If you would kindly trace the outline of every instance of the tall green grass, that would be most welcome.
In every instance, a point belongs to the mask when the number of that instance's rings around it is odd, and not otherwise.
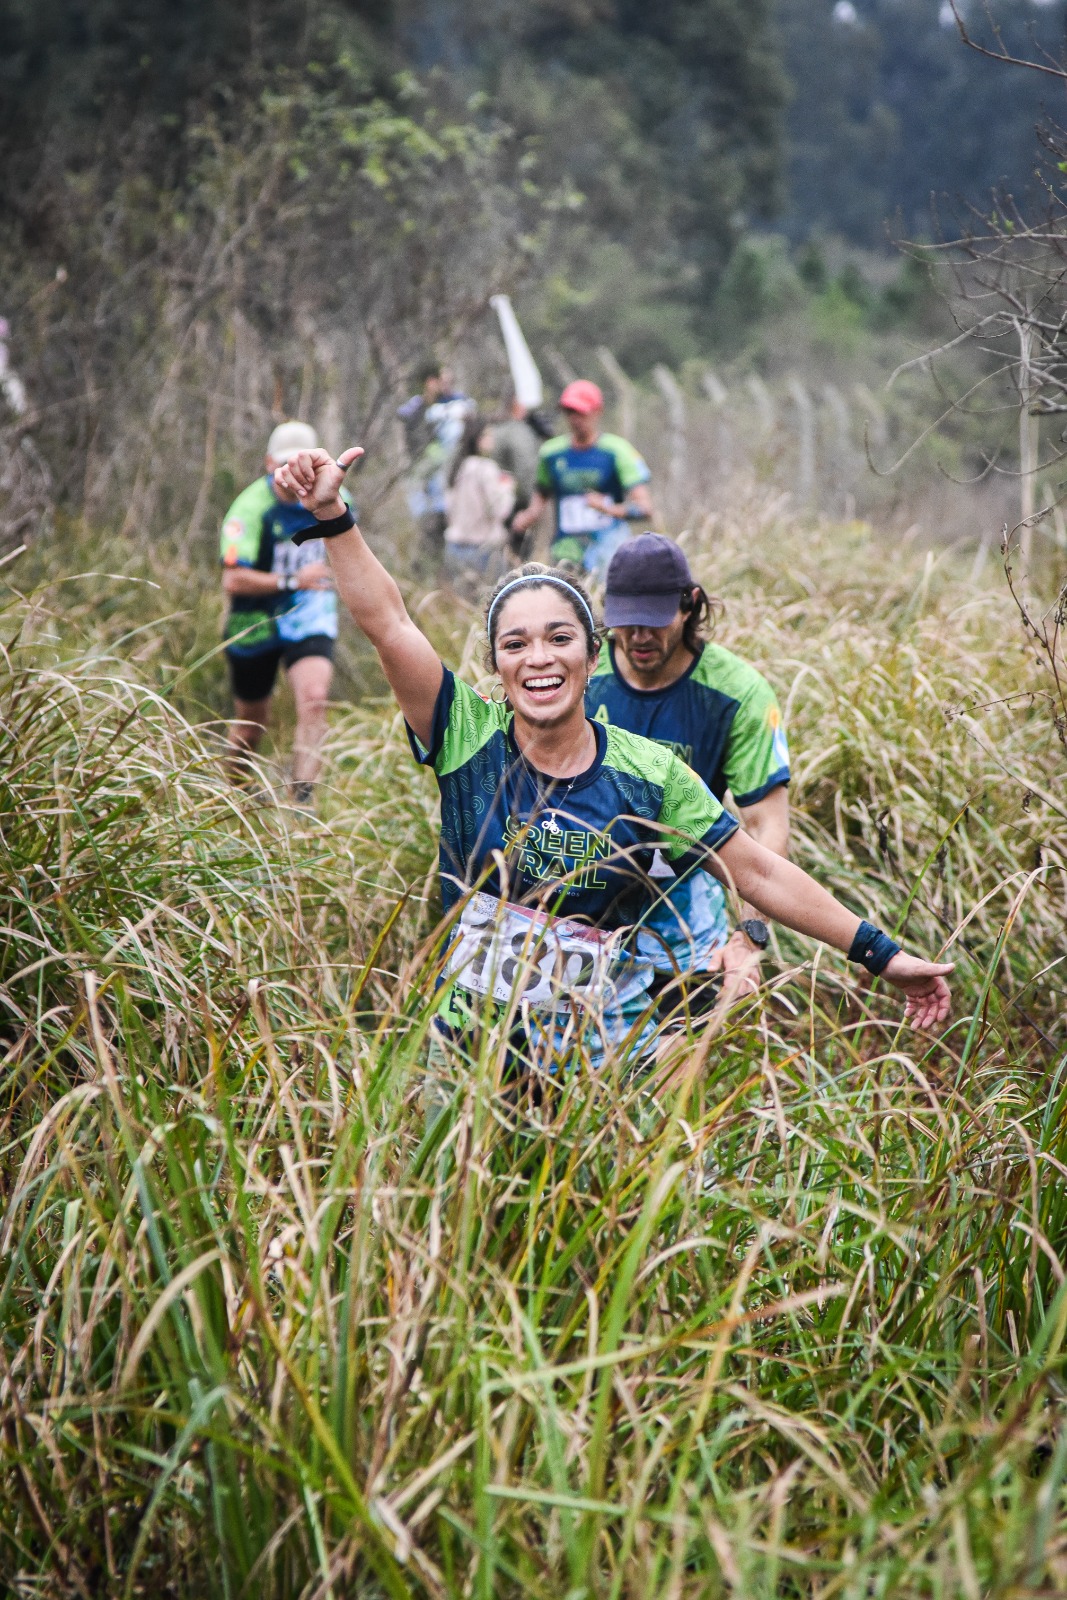
[[[337,713],[318,824],[271,798],[226,787],[196,680],[179,681],[161,649],[114,644],[149,619],[118,591],[76,616],[55,589],[10,604],[0,620],[2,1131],[0,1265],[0,1575],[13,1595],[584,1597],[1037,1596],[1067,1587],[1064,1390],[1067,1127],[1063,774],[1036,673],[996,587],[971,589],[949,556],[881,550],[868,529],[796,527],[766,501],[692,533],[691,555],[730,598],[718,635],[768,669],[786,703],[796,768],[797,856],[853,903],[958,960],[956,1019],[941,1041],[902,1032],[893,996],[858,985],[839,958],[782,935],[763,994],[701,1034],[677,1034],[655,1074],[575,1072],[540,1101],[503,1083],[503,1041],[487,1028],[471,1066],[453,1062],[446,1110],[429,1122],[421,1099],[434,960],[433,796],[384,700]],[[429,601],[426,616],[452,658],[476,659],[466,613]]]

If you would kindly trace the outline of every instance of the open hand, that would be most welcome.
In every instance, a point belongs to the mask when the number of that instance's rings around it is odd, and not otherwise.
[[[944,1022],[950,1014],[951,998],[946,976],[954,970],[954,964],[929,962],[900,951],[890,961],[880,975],[906,995],[905,1019],[919,1029],[932,1029]]]
[[[345,506],[338,493],[347,468],[365,453],[361,447],[351,447],[340,454],[336,461],[323,449],[300,451],[275,471],[275,481],[283,488],[296,494],[301,504],[319,520],[329,520],[344,513]]]

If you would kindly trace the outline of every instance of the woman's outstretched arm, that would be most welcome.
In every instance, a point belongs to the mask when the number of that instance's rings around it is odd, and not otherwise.
[[[708,860],[708,867],[722,880],[732,882],[743,899],[777,922],[848,953],[862,920],[842,905],[803,870],[757,843],[752,837],[738,829]],[[945,976],[954,969],[951,963],[930,963],[900,950],[887,964],[880,975],[906,995],[906,1015],[917,1027],[930,1028],[941,1024],[950,1012],[950,991]]]
[[[326,548],[340,597],[377,652],[385,675],[408,723],[424,746],[430,743],[434,711],[444,672],[436,651],[409,616],[397,584],[366,543],[357,525],[326,540]],[[355,447],[342,453],[336,461],[323,449],[301,452],[275,471],[275,481],[296,492],[305,508],[323,522],[342,516],[347,509],[339,494],[345,471],[364,451]]]

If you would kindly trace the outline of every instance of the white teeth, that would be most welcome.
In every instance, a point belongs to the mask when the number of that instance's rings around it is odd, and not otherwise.
[[[556,677],[547,677],[530,679],[525,681],[524,686],[527,690],[554,688],[561,686],[563,682],[562,677],[554,676]]]

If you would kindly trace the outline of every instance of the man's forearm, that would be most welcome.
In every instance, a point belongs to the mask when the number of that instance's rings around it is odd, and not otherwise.
[[[253,568],[241,567],[226,568],[223,577],[223,590],[228,595],[246,596],[275,595],[280,592],[279,577],[275,572],[264,572]]]
[[[653,515],[653,507],[650,489],[646,483],[636,486],[628,492],[625,498],[622,514],[625,518],[634,520],[651,519]]]
[[[747,830],[758,843],[778,856],[788,860],[788,845],[789,841],[788,828],[782,834],[773,829],[759,831],[752,829]],[[742,900],[740,912],[741,920],[762,918],[763,914],[747,900]]]
[[[524,532],[533,527],[541,517],[548,503],[547,499],[540,491],[535,489],[533,495],[527,508],[517,514],[513,521],[513,526]]]

